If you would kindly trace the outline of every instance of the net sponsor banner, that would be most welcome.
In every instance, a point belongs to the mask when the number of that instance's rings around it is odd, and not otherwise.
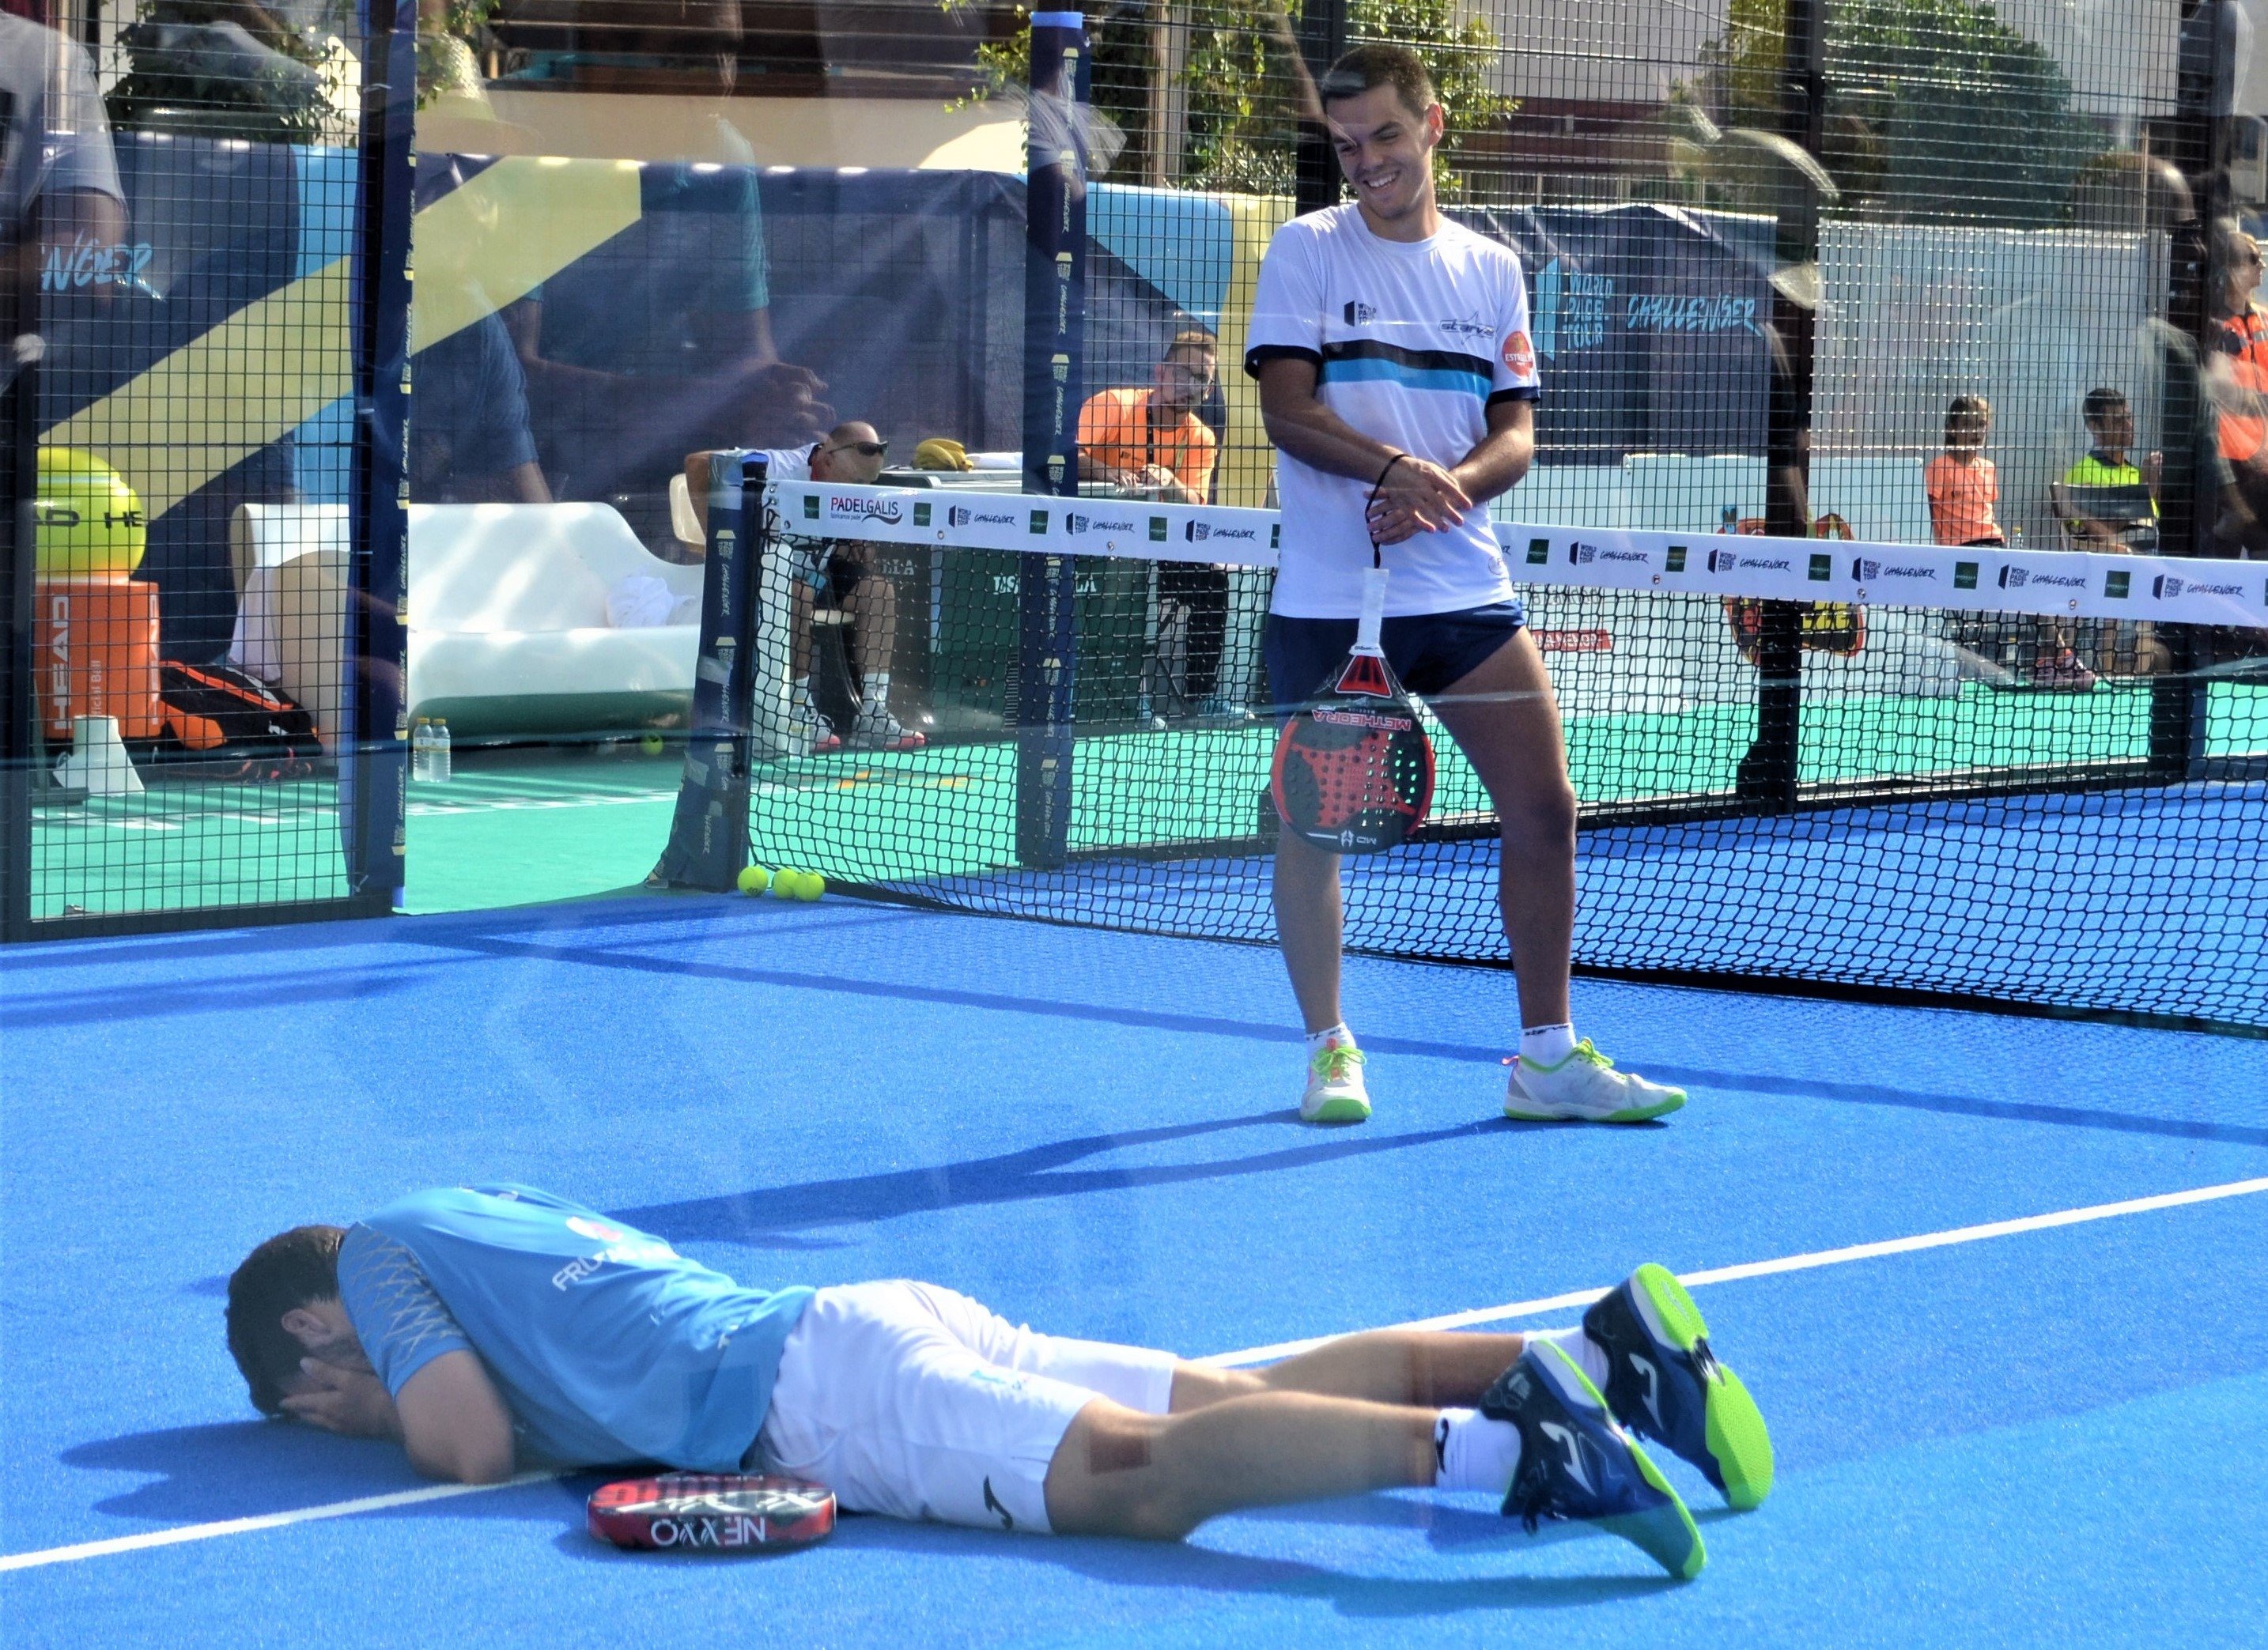
[[[1849,541],[1543,528],[1502,523],[1498,531],[1513,577],[1521,583],[1705,593],[1746,598],[2268,627],[2268,563],[2145,557],[2130,554],[1904,546]]]
[[[981,549],[1016,549],[1047,554],[1100,555],[1271,568],[1275,565],[1278,515],[1270,510],[935,489],[780,483],[770,489],[779,530],[792,536],[823,536],[902,544]]]
[[[1923,546],[1852,541],[1564,528],[1504,522],[1497,527],[1513,578],[1520,583],[2201,624],[2268,629],[2268,563],[2108,554]],[[932,489],[782,483],[770,489],[781,531],[791,535],[853,539],[903,544],[1273,568],[1279,518],[1275,511]]]

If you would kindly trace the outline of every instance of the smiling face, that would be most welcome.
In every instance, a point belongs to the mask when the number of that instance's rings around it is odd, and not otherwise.
[[[1382,84],[1351,96],[1330,99],[1325,110],[1340,165],[1372,229],[1394,239],[1431,233],[1433,202],[1432,158],[1444,132],[1444,112],[1437,102],[1414,111],[1394,85]]]

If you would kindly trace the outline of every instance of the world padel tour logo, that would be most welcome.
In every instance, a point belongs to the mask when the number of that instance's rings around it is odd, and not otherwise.
[[[836,520],[871,521],[895,525],[903,521],[903,512],[899,501],[892,498],[850,495],[828,495],[828,516]]]
[[[1344,305],[1343,313],[1344,323],[1351,326],[1366,325],[1376,319],[1377,311],[1372,304],[1358,300],[1351,300]]]
[[[2213,583],[2176,576],[2157,576],[2153,582],[2153,595],[2161,599],[2176,598],[2184,595],[2199,596],[2242,597],[2245,587],[2235,583]]]
[[[1116,532],[1132,533],[1137,531],[1137,524],[1130,520],[1115,520],[1092,517],[1078,513],[1069,513],[1065,519],[1066,531],[1073,535],[1092,532]]]
[[[1939,568],[1923,564],[1885,563],[1873,558],[1853,558],[1851,576],[1855,582],[1864,584],[1889,581],[1926,582],[1935,583],[1939,577]]]
[[[1203,543],[1213,539],[1247,542],[1257,542],[1257,529],[1244,527],[1233,527],[1193,521],[1185,525],[1185,539],[1191,543]]]
[[[1999,581],[2002,588],[2012,590],[2023,590],[2032,585],[2063,590],[2085,590],[2089,583],[2085,573],[2061,573],[2011,565],[2003,567],[1999,573]]]
[[[1708,570],[1713,573],[1726,574],[1736,571],[1792,571],[1792,560],[1786,557],[1775,558],[1745,555],[1734,551],[1712,549],[1708,554]]]
[[[1570,562],[1576,565],[1616,564],[1644,566],[1650,564],[1650,556],[1645,551],[1594,545],[1578,540],[1570,544]]]

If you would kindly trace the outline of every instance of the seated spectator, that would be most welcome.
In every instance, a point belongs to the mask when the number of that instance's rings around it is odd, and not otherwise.
[[[1994,516],[1999,493],[1996,466],[1983,455],[1992,429],[1992,414],[1989,400],[1979,395],[1960,395],[1950,401],[1945,419],[1944,451],[1925,466],[1925,481],[1935,540],[1942,546],[2003,546],[2007,539]]]
[[[895,581],[873,568],[875,546],[863,541],[838,540],[803,548],[795,565],[790,639],[793,671],[786,754],[799,755],[849,745],[861,749],[911,751],[926,744],[924,735],[904,727],[890,709],[891,664],[896,641],[897,595]],[[870,423],[853,420],[837,425],[812,446],[767,451],[769,473],[773,479],[873,485],[880,475],[889,446]],[[814,613],[822,593],[828,607],[843,613],[852,627],[849,664],[856,677],[857,709],[846,738],[821,715],[811,690],[815,650]]]
[[[1191,505],[1209,502],[1219,440],[1198,414],[1214,388],[1217,355],[1214,335],[1200,328],[1176,332],[1155,369],[1152,386],[1105,389],[1089,399],[1080,411],[1078,436],[1081,479],[1112,485],[1129,494]],[[1228,578],[1224,568],[1168,561],[1158,567],[1159,644],[1156,656],[1146,664],[1137,708],[1138,720],[1155,728],[1165,725],[1161,710],[1189,711],[1217,718],[1241,719],[1247,713],[1216,693],[1226,630]]]
[[[1177,333],[1155,368],[1152,386],[1104,389],[1088,399],[1080,411],[1078,430],[1080,478],[1171,502],[1202,504],[1209,501],[1218,439],[1197,414],[1214,383],[1217,348],[1211,334],[1192,329]]]
[[[2071,547],[2100,550],[2156,550],[2159,509],[2156,494],[2161,466],[2161,456],[2154,452],[2138,466],[2130,452],[2135,439],[2135,422],[2127,397],[2117,389],[2099,388],[2089,391],[2083,403],[2083,419],[2092,444],[2088,453],[2071,466],[2052,493]]]

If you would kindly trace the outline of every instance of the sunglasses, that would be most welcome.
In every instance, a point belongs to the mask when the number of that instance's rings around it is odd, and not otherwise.
[[[886,441],[873,442],[850,442],[825,450],[830,453],[850,451],[868,458],[880,458],[887,453],[889,444]]]

